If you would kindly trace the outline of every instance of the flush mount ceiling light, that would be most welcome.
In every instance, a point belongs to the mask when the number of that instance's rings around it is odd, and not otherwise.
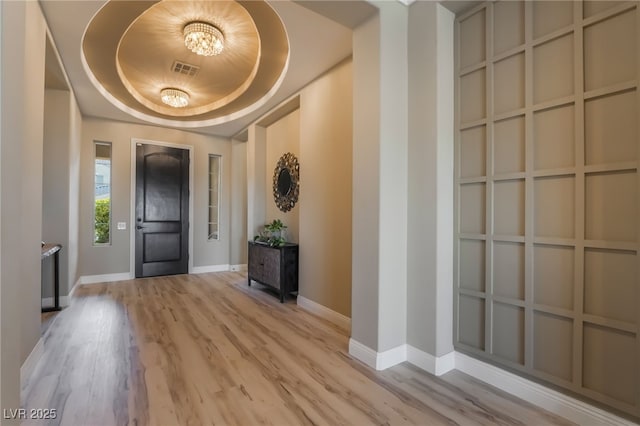
[[[185,46],[194,53],[204,56],[212,56],[220,54],[224,47],[224,37],[221,31],[216,27],[210,24],[203,22],[191,22],[185,26],[183,31]]]
[[[173,88],[166,88],[161,91],[161,98],[162,102],[172,107],[177,108],[181,108],[186,107],[189,103],[189,95],[185,92],[181,90]]]

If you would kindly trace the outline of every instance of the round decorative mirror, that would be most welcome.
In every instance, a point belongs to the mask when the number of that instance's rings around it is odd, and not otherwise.
[[[275,203],[281,211],[286,212],[292,209],[298,201],[299,189],[299,164],[297,159],[293,154],[288,152],[279,159],[274,171],[273,182],[273,192]]]

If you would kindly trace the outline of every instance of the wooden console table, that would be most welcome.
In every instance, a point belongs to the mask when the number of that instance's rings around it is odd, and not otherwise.
[[[48,312],[57,311],[61,310],[59,298],[59,253],[62,247],[61,245],[57,244],[44,244],[41,248],[41,260],[42,260],[53,255],[54,257],[54,307],[42,307],[41,310],[43,312]]]
[[[267,285],[279,291],[280,301],[282,304],[286,295],[292,292],[298,291],[298,258],[299,248],[297,244],[287,243],[283,246],[279,247],[272,247],[268,245],[249,241],[248,252],[248,285],[251,286],[251,280],[254,280],[262,284]]]

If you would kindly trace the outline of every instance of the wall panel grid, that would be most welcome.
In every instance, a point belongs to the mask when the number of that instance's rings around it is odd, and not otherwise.
[[[592,1],[486,2],[456,18],[456,119],[455,212],[456,216],[455,269],[455,348],[552,383],[640,418],[640,179],[637,166],[640,155],[640,89],[640,15],[638,2]]]

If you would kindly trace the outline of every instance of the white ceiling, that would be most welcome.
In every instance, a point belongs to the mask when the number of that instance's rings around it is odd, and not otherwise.
[[[348,0],[326,1],[309,0],[296,2],[280,0],[268,2],[282,19],[290,40],[290,59],[288,72],[280,88],[266,104],[250,114],[227,123],[191,130],[209,134],[229,137],[243,130],[251,123],[277,105],[289,98],[303,87],[336,64],[351,55],[352,45],[352,29],[375,13],[375,8],[362,0]],[[74,1],[40,0],[41,5],[53,39],[77,99],[82,114],[87,117],[95,117],[134,123],[146,123],[127,114],[114,106],[99,93],[87,76],[81,62],[81,44],[84,31],[94,14],[101,8],[105,1],[87,0]],[[448,0],[442,3],[452,11],[458,12],[480,2]],[[319,13],[335,19],[329,19]]]

